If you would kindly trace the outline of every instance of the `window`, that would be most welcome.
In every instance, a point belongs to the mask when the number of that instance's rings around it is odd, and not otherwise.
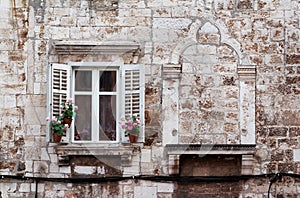
[[[71,128],[64,138],[64,141],[76,143],[110,143],[125,142],[128,138],[124,136],[124,132],[120,127],[118,123],[122,115],[129,116],[133,114],[137,114],[143,123],[144,117],[144,72],[142,65],[125,65],[121,63],[89,63],[75,62],[67,65],[61,64],[52,64],[52,104],[52,115],[59,115],[59,105],[67,100],[68,96],[74,98],[74,102],[79,108],[77,112]],[[139,141],[144,141],[143,128],[141,130]]]

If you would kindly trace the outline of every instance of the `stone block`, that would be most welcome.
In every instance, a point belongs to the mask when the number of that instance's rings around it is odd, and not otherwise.
[[[9,58],[8,54],[8,51],[0,51],[0,62],[7,63],[8,61],[8,56]]]
[[[123,175],[126,176],[138,175],[140,174],[139,165],[135,165],[137,166],[123,167]]]
[[[88,174],[86,175],[94,174],[98,171],[97,170],[95,166],[75,166],[74,169],[74,173],[77,174]]]
[[[27,125],[26,128],[27,135],[40,135],[41,125]]]
[[[53,15],[58,17],[59,16],[66,16],[70,15],[70,11],[72,11],[68,8],[53,8]]]
[[[171,17],[172,12],[171,8],[165,7],[159,7],[161,8],[157,8],[153,10],[153,17],[158,18],[163,18],[167,17],[167,18]]]
[[[50,160],[47,150],[47,148],[41,148],[41,160],[49,161]]]
[[[153,21],[153,28],[166,29],[179,29],[188,28],[192,21],[190,19],[184,18],[172,18],[174,19],[168,18],[154,18]]]
[[[59,171],[59,167],[57,163],[52,163],[51,161],[49,168],[50,175],[51,174],[55,173],[59,174],[58,171]]]
[[[293,156],[294,162],[300,162],[300,149],[294,149],[293,152]]]
[[[34,161],[33,163],[33,167],[34,173],[39,173],[40,175],[44,175],[48,173],[49,172],[48,168],[48,164],[44,161]]]
[[[24,183],[20,184],[19,188],[19,192],[30,192],[31,191],[30,187],[30,183]]]
[[[142,149],[141,152],[141,162],[147,162],[145,163],[149,162],[150,164],[151,160],[151,150],[149,149]]]
[[[71,174],[71,167],[70,166],[66,166],[64,167],[59,167],[59,172],[63,174]]]
[[[70,30],[69,28],[61,27],[50,27],[49,30],[49,34],[50,34],[52,39],[57,40],[68,39],[70,36]]]
[[[157,198],[157,188],[155,187],[138,186],[135,186],[134,191],[134,198],[141,198],[139,197],[148,198]]]
[[[174,189],[174,184],[170,183],[159,183],[157,186],[157,192],[158,192],[173,193]]]

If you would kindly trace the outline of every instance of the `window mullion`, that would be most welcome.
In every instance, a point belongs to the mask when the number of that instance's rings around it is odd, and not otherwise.
[[[98,90],[99,86],[99,74],[98,69],[95,68],[91,71],[93,71],[93,76],[92,85],[93,89],[92,96],[92,116],[93,120],[92,124],[93,128],[92,135],[92,140],[93,142],[97,142],[99,139],[99,94]]]

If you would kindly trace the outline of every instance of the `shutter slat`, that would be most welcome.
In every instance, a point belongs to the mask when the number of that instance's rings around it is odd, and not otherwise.
[[[66,102],[67,100],[70,96],[70,74],[71,68],[69,65],[61,64],[52,64],[51,87],[52,85],[51,104],[52,102],[51,111],[51,117],[54,116],[59,116],[61,112],[60,108],[60,104]],[[65,133],[62,139],[63,142],[69,142],[69,137],[67,137]]]

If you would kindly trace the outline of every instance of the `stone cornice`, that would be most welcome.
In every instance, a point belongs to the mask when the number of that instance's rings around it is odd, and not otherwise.
[[[128,41],[105,41],[101,42],[93,41],[54,41],[52,44],[56,54],[63,55],[76,54],[80,54],[84,55],[89,54],[107,54],[120,55],[130,53],[139,53],[140,49],[140,45],[134,42]]]

